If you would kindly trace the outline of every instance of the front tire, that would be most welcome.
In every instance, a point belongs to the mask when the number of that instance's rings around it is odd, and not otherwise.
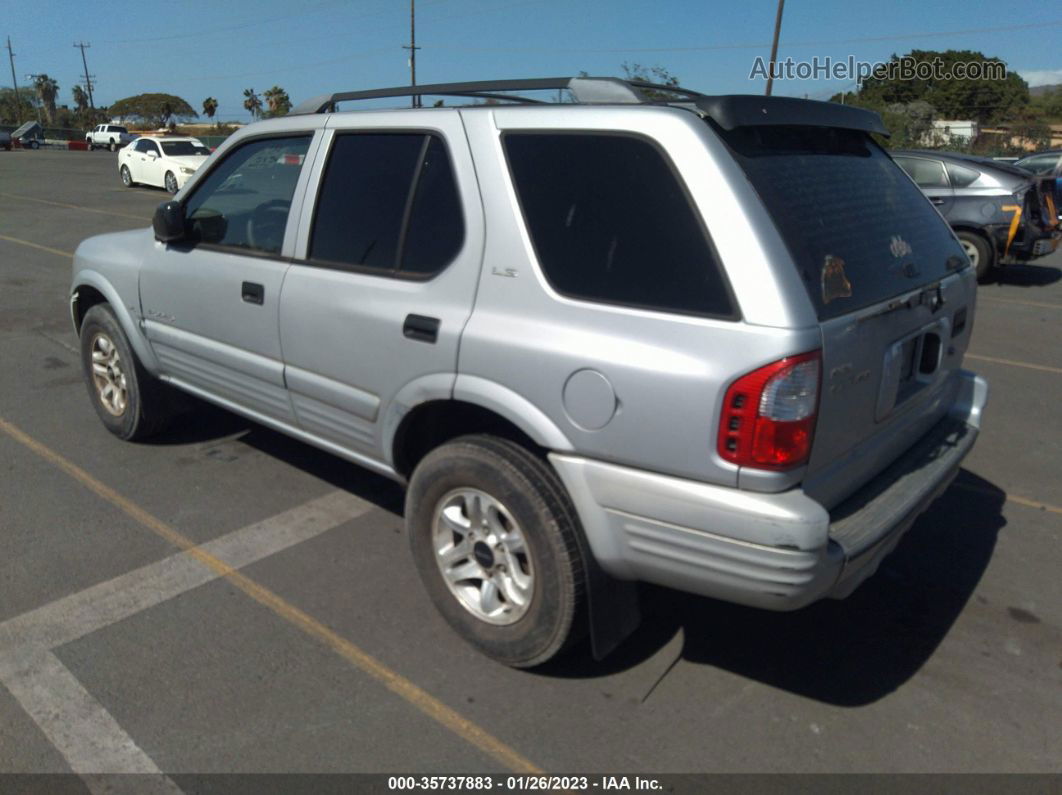
[[[105,427],[113,434],[124,440],[139,440],[147,438],[162,429],[170,417],[171,413],[164,385],[147,372],[136,357],[111,308],[105,304],[97,304],[87,311],[81,326],[80,338],[82,367],[89,395],[96,412]]]
[[[994,259],[993,252],[988,242],[982,236],[972,232],[960,231],[956,234],[976,273],[978,282],[984,282],[989,278],[994,266]]]
[[[130,171],[126,165],[122,165],[120,169],[120,176],[124,186],[128,188],[133,187],[135,183],[132,180]]]
[[[417,466],[407,492],[405,513],[411,551],[424,586],[439,612],[466,641],[491,658],[514,667],[533,667],[553,658],[582,637],[586,627],[585,570],[577,539],[578,521],[569,497],[548,463],[514,442],[491,435],[463,436],[430,452]]]
[[[86,150],[90,152],[95,150],[94,149],[94,145],[91,140],[86,139]]]
[[[164,178],[164,185],[166,190],[171,194],[175,194],[178,190],[177,180],[173,172],[167,171]]]

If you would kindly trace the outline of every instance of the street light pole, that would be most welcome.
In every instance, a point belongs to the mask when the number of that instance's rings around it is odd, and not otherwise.
[[[775,25],[770,59],[768,81],[767,80],[765,95],[770,97],[772,90],[772,86],[777,55],[778,44],[784,4],[784,0],[779,0],[777,9]]]

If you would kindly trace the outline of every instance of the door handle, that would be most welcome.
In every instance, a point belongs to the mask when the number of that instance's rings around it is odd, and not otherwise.
[[[241,297],[244,302],[253,304],[262,305],[264,302],[264,286],[260,284],[245,281],[242,284],[241,293]]]
[[[940,205],[944,204],[945,200],[943,198],[937,197],[931,197],[931,202],[936,205]]]
[[[403,335],[410,339],[434,344],[437,340],[441,320],[437,318],[413,314],[408,314],[403,325]]]

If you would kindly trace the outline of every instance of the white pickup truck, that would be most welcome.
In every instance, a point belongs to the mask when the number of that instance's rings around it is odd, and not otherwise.
[[[99,124],[91,131],[87,133],[85,138],[88,150],[91,151],[97,147],[108,148],[113,152],[134,140],[137,136],[129,133],[126,127],[112,124]]]

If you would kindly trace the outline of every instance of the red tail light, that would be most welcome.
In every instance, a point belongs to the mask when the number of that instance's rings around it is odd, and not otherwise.
[[[805,463],[809,455],[818,408],[821,370],[821,352],[813,352],[784,358],[744,375],[734,382],[727,391],[721,417],[718,439],[718,454],[726,460],[742,466],[776,470],[789,469]]]

